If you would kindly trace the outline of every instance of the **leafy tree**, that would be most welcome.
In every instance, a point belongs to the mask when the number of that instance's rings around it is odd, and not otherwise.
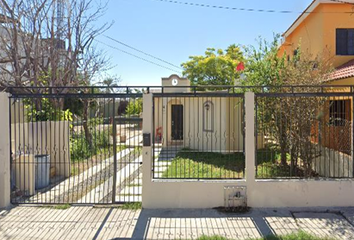
[[[100,84],[98,85],[107,87],[105,91],[107,93],[112,93],[116,92],[115,86],[116,87],[120,85],[118,84],[122,81],[121,80],[119,77],[115,77],[109,76],[105,78],[101,81],[97,83]]]
[[[326,106],[326,99],[321,97],[265,97],[258,100],[257,115],[258,121],[262,124],[258,127],[258,131],[263,133],[268,142],[278,145],[280,149],[281,157],[281,165],[288,165],[287,158],[290,154],[290,174],[294,173],[299,165],[299,158],[301,160],[305,178],[311,176],[312,172],[312,161],[320,155],[319,148],[312,142],[318,136],[315,130],[321,121],[323,126],[323,110]],[[262,90],[269,91],[267,92],[288,93],[293,89],[280,87],[286,85],[305,85],[320,86],[326,78],[331,70],[330,65],[325,60],[325,56],[321,55],[315,56],[302,52],[300,46],[297,54],[287,61],[285,52],[283,56],[278,56],[278,37],[276,36],[271,44],[261,39],[258,48],[251,47],[246,50],[246,65],[245,72],[246,78],[242,82],[243,85],[251,86],[255,85],[260,86],[271,86]],[[297,87],[302,92],[312,92],[317,88],[311,87]],[[254,91],[260,90],[255,87]]]
[[[282,56],[278,56],[278,42],[280,36],[276,35],[271,43],[259,37],[258,47],[251,46],[245,48],[245,56],[246,60],[245,69],[245,78],[242,82],[242,85],[253,86],[264,86],[268,85],[275,86],[280,86],[284,83],[284,79],[286,71],[286,59],[285,54]]]
[[[190,80],[192,85],[234,85],[236,79],[238,79],[240,74],[237,72],[236,68],[239,63],[243,61],[243,54],[239,46],[234,45],[230,45],[224,52],[222,49],[208,48],[206,51],[204,56],[190,56],[189,58],[190,60],[180,65],[184,68],[183,74]]]

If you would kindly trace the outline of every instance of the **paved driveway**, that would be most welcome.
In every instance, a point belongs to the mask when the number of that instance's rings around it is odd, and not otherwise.
[[[74,207],[64,210],[34,207],[16,207],[0,213],[0,239],[83,239],[186,239],[195,239],[202,235],[221,235],[233,239],[243,239],[259,237],[262,235],[291,233],[300,229],[319,236],[331,236],[340,239],[354,239],[354,208],[348,208],[316,209],[254,209],[244,214],[225,214],[212,209],[198,210],[128,210],[112,207],[101,208],[85,207]]]

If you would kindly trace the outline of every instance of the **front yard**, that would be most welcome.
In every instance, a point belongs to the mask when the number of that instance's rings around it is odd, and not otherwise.
[[[196,150],[186,149],[182,149],[169,163],[168,167],[162,174],[162,178],[181,179],[244,179],[245,159],[244,153],[240,152],[232,153],[200,152]],[[287,153],[287,165],[281,165],[281,155],[278,149],[269,147],[257,151],[256,177],[265,179],[270,178],[300,178],[304,176],[304,171],[301,167],[301,163],[299,160],[297,167],[291,167],[290,159],[290,155]],[[318,176],[314,171],[313,176]]]
[[[185,149],[180,151],[172,161],[166,171],[162,174],[162,178],[177,178],[184,179],[182,178],[201,179],[238,179],[244,177],[245,158],[243,153],[236,153],[226,154],[210,152],[197,152],[189,149]]]

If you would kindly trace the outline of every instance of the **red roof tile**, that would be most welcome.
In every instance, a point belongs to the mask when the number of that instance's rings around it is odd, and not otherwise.
[[[332,80],[344,79],[345,78],[354,77],[354,59],[336,68],[334,72],[330,74],[330,75],[329,79]]]

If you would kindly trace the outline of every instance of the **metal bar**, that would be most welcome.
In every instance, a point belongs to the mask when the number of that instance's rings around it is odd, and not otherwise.
[[[115,98],[113,98],[113,136],[113,150],[114,168],[113,178],[112,191],[112,203],[115,203],[116,199],[116,195],[117,177],[117,152],[116,154],[117,146],[117,133],[115,115]]]

